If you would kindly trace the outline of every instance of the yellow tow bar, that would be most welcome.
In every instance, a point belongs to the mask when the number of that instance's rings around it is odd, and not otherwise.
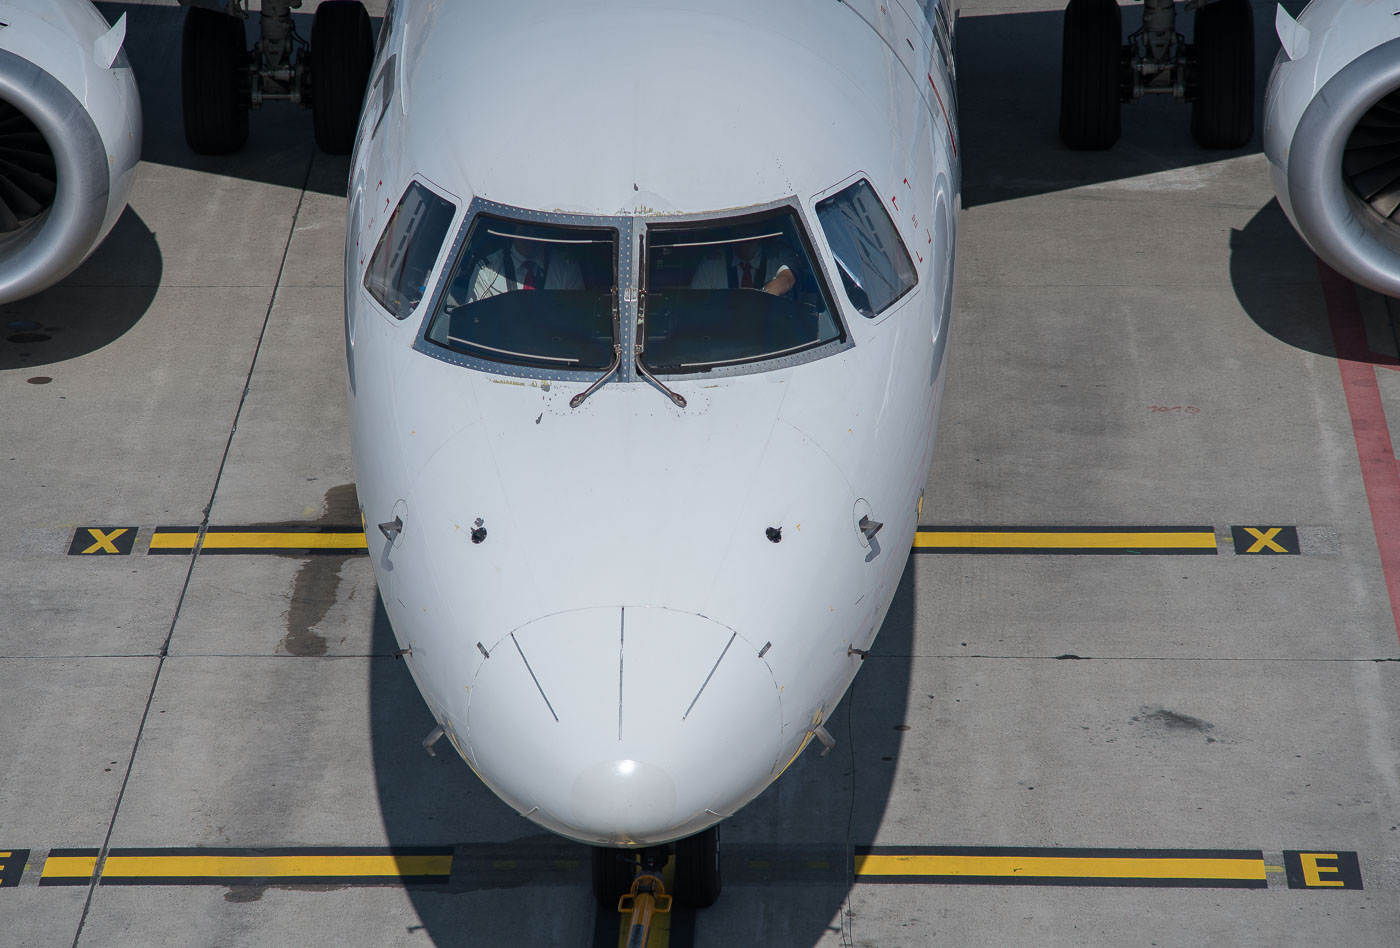
[[[654,914],[665,914],[671,911],[672,896],[665,892],[663,881],[659,875],[643,872],[634,880],[631,892],[620,897],[618,908],[619,912],[631,915],[625,943],[626,948],[646,948]]]

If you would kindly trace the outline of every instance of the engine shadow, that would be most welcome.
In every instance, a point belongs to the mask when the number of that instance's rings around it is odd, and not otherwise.
[[[105,240],[77,270],[50,289],[29,298],[0,306],[0,369],[35,368],[70,360],[105,347],[129,331],[147,311],[159,287],[163,270],[162,254],[155,236],[136,212],[128,207]]]
[[[435,725],[404,664],[392,657],[396,644],[381,600],[375,612],[370,683],[371,742],[382,820],[391,846],[455,845],[451,883],[408,889],[423,930],[435,945],[492,944],[616,945],[618,919],[614,913],[598,913],[590,891],[588,848],[553,836],[514,812],[484,786],[444,738],[430,758],[419,743]],[[707,929],[743,931],[759,944],[816,945],[840,922],[851,879],[850,848],[873,841],[891,791],[909,687],[914,618],[914,568],[907,565],[875,647],[850,692],[827,725],[839,746],[824,758],[816,741],[759,798],[723,824],[725,890],[715,907],[696,913],[676,912],[670,943],[681,948]],[[820,860],[829,868],[813,873],[809,867]]]
[[[988,204],[1213,162],[1261,150],[1262,96],[1279,44],[1273,28],[1274,4],[1255,4],[1256,90],[1255,136],[1246,147],[1230,150],[1205,150],[1196,145],[1190,134],[1190,106],[1177,104],[1170,96],[1145,96],[1140,103],[1122,106],[1122,135],[1115,147],[1102,151],[1071,151],[1058,138],[1063,11],[1031,12],[961,17],[958,22],[958,84],[964,207]],[[1124,36],[1141,27],[1142,4],[1123,5]],[[1178,3],[1177,29],[1191,39],[1194,17]]]
[[[287,188],[308,190],[334,196],[345,196],[349,170],[349,156],[320,156],[316,163],[329,171],[308,176],[308,167],[316,149],[310,111],[289,103],[273,102],[251,112],[248,142],[239,152],[229,155],[199,155],[190,150],[184,140],[181,91],[181,43],[184,9],[177,6],[153,6],[131,2],[99,2],[95,4],[110,23],[127,15],[126,50],[137,80],[143,107],[143,161]],[[294,14],[293,20],[300,37],[310,40],[312,14]],[[255,17],[250,17],[246,27],[250,41],[256,34]],[[377,33],[381,17],[375,15],[371,19]]]
[[[1229,268],[1232,286],[1240,305],[1259,328],[1283,343],[1304,351],[1332,358],[1337,355],[1327,310],[1320,298],[1318,260],[1292,227],[1277,200],[1271,200],[1240,230],[1231,232]],[[1390,353],[1358,353],[1356,357],[1373,362],[1395,364],[1392,338]]]

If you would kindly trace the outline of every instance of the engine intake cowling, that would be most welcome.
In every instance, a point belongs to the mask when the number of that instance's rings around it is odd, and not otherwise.
[[[61,2],[36,15],[21,2],[0,34],[0,303],[16,300],[41,291],[73,271],[103,239],[124,209],[140,150],[141,115],[135,82],[120,45],[125,23],[112,29],[90,5]]]
[[[1278,199],[1299,233],[1322,260],[1351,280],[1385,294],[1400,297],[1400,31],[1390,10],[1346,0],[1311,6],[1295,24],[1280,8],[1279,22],[1284,48],[1278,55],[1266,94],[1264,142]],[[1374,10],[1384,12],[1383,19],[1371,15]]]

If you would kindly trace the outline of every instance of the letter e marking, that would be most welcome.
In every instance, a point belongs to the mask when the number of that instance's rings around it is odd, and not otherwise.
[[[1284,851],[1283,856],[1289,889],[1340,890],[1355,890],[1363,888],[1358,853],[1341,851],[1329,852]]]

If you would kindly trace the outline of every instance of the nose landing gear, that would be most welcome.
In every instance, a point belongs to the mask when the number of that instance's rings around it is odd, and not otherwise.
[[[670,912],[673,901],[684,907],[695,909],[713,906],[721,891],[719,826],[715,825],[703,832],[668,845],[649,847],[637,852],[606,847],[592,847],[592,884],[595,897],[601,908],[630,914],[627,945],[644,946],[654,915]],[[671,892],[667,892],[664,881],[664,871],[674,855]]]

